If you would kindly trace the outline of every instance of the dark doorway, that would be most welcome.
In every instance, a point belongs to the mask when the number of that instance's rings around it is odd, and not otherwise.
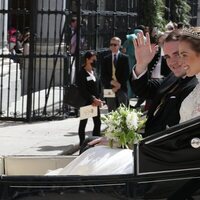
[[[8,29],[12,27],[16,28],[18,30],[22,33],[26,27],[30,27],[30,13],[31,1],[29,0],[10,0],[9,3],[9,10],[11,11],[9,15],[8,22]]]

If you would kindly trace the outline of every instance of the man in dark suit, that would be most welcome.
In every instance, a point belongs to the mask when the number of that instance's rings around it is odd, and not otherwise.
[[[127,86],[127,82],[129,78],[130,73],[129,69],[129,65],[128,56],[120,52],[119,50],[121,46],[121,39],[117,37],[113,37],[110,41],[110,48],[111,52],[109,55],[105,56],[102,63],[101,72],[101,78],[103,85],[104,89],[109,89],[112,94],[109,96],[110,95],[105,96],[108,109],[109,112],[116,109],[121,104],[128,105],[128,96],[127,92],[128,92]]]
[[[194,88],[198,82],[196,77],[186,77],[186,73],[184,68],[181,64],[179,58],[178,49],[179,35],[180,35],[178,31],[173,31],[166,37],[164,43],[163,48],[164,52],[164,56],[169,67],[172,72],[165,79],[161,80],[149,79],[148,70],[147,71],[148,66],[155,54],[157,50],[156,46],[152,47],[150,43],[149,35],[147,33],[147,40],[145,43],[143,39],[143,34],[138,34],[138,39],[134,41],[135,50],[136,58],[137,62],[133,72],[132,83],[132,88],[136,94],[140,97],[147,98],[152,98],[152,104],[147,114],[147,120],[145,128],[145,135],[143,136],[148,136],[154,133],[164,130],[168,127],[175,125],[179,123],[180,117],[179,110],[182,102]]]

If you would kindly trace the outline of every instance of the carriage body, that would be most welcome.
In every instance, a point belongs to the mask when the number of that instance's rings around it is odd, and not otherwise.
[[[134,168],[132,174],[119,175],[93,176],[77,176],[73,175],[57,176],[44,176],[48,169],[54,169],[63,167],[74,159],[77,156],[14,156],[2,157],[0,160],[0,170],[1,174],[0,187],[0,199],[4,200],[15,199],[21,200],[28,199],[41,200],[84,199],[100,199],[111,200],[158,199],[162,200],[169,199],[188,199],[186,198],[196,199],[200,199],[200,148],[197,143],[194,145],[191,140],[200,138],[200,119],[197,118],[188,122],[170,128],[163,132],[144,139],[141,143],[134,146]]]

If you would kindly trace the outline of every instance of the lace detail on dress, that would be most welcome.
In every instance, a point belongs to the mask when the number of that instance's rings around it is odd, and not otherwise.
[[[180,122],[183,122],[189,120],[198,116],[200,116],[200,73],[196,76],[199,82],[194,89],[185,99],[182,103],[181,105],[180,112],[180,118],[181,116]]]

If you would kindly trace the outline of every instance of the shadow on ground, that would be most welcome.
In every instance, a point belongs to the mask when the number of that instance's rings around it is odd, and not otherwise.
[[[38,151],[42,152],[43,151],[60,151],[62,152],[58,155],[70,155],[74,153],[79,150],[79,145],[77,144],[73,145],[75,144],[69,144],[71,145],[59,146],[40,146]]]

